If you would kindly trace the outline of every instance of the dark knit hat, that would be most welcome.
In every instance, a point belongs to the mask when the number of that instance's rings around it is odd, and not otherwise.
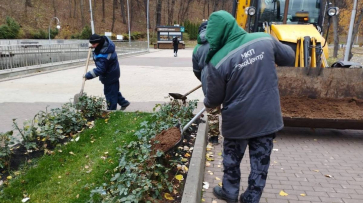
[[[102,44],[104,42],[104,38],[103,37],[96,34],[94,34],[90,37],[89,41],[91,44],[100,43]]]
[[[203,30],[207,28],[208,21],[206,21],[202,23],[199,28],[198,33],[199,33]]]

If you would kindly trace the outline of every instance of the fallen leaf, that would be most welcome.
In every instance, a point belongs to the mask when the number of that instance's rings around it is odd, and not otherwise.
[[[85,169],[88,169],[90,167],[87,165],[85,165]]]
[[[305,196],[307,195],[303,193],[301,194],[299,195],[301,196]]]
[[[273,139],[273,143],[276,143],[278,141],[274,140]]]
[[[59,150],[57,151],[61,153],[62,151],[63,150]]]
[[[221,167],[221,165],[216,166],[219,167]]]
[[[180,181],[183,180],[184,180],[183,175],[176,175],[175,178]]]
[[[277,152],[278,150],[279,149],[274,149],[272,150]]]
[[[58,176],[59,179],[63,177],[59,176]]]
[[[204,189],[208,189],[209,187],[209,183],[207,182],[203,182],[203,187]]]
[[[288,196],[287,192],[286,194],[282,189],[279,194],[281,196]]]
[[[164,196],[165,199],[170,200],[174,200],[174,199],[169,193],[165,193]]]
[[[29,200],[31,199],[28,197],[25,198],[24,197],[21,201],[24,203],[28,201]]]
[[[220,178],[216,177],[216,180],[220,180]]]
[[[68,152],[70,153],[68,154],[75,155],[73,152]]]
[[[14,174],[15,175],[20,175],[20,172],[19,171],[15,171]]]
[[[46,138],[44,138],[40,141],[44,141],[42,142],[46,141]]]
[[[188,153],[187,153],[183,156],[185,157],[189,157],[192,156]]]
[[[314,141],[317,141],[317,139],[314,139]]]
[[[314,172],[319,172],[319,170],[314,170]]]
[[[206,165],[207,167],[211,165],[210,162],[206,162]]]
[[[223,186],[222,182],[221,181],[220,183],[217,184],[221,187]]]
[[[186,162],[189,161],[185,158],[182,158],[181,160],[182,162]]]
[[[202,199],[202,202],[205,202],[205,199]]]
[[[182,169],[184,173],[188,172],[188,170],[189,170],[187,166],[183,165],[182,168]]]
[[[7,179],[10,180],[12,179],[12,176],[7,176]]]
[[[76,142],[79,141],[80,137],[78,136],[75,140]]]
[[[213,200],[212,203],[217,203],[217,201],[215,200]]]
[[[77,200],[79,198],[79,194],[77,194],[76,196]]]
[[[219,152],[218,155],[221,156],[222,156],[222,152]]]
[[[332,176],[330,175],[325,175],[325,177],[332,178]]]

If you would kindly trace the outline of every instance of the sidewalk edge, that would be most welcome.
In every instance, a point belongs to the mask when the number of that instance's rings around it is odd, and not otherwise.
[[[202,198],[202,182],[204,178],[204,174],[206,154],[206,150],[208,131],[208,122],[205,112],[204,115],[203,122],[199,124],[196,139],[192,156],[189,167],[189,170],[185,185],[181,203],[199,203]]]

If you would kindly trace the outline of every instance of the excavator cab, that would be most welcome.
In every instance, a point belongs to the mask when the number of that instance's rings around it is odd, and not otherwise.
[[[339,13],[339,9],[335,7],[326,8],[328,4],[322,4],[322,0],[236,0],[232,11],[238,24],[248,32],[265,32],[270,34],[281,42],[291,47],[295,52],[295,62],[294,67],[276,67],[279,80],[279,85],[280,97],[285,126],[298,127],[325,128],[350,129],[363,129],[363,72],[362,68],[344,68],[330,67],[327,61],[328,56],[328,47],[326,41],[328,34],[331,17]],[[322,28],[324,23],[327,23],[328,27],[324,38]],[[327,21],[323,22],[325,14],[329,16]]]

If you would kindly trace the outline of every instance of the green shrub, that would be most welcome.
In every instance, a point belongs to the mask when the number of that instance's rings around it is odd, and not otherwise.
[[[163,199],[163,193],[166,191],[172,192],[177,189],[170,180],[169,171],[180,162],[180,157],[176,156],[176,160],[164,161],[166,160],[163,152],[159,151],[155,153],[151,153],[151,147],[150,140],[157,134],[176,125],[180,122],[182,126],[186,125],[193,116],[193,111],[197,105],[197,101],[190,101],[186,105],[179,101],[174,100],[168,104],[156,105],[154,109],[159,108],[159,110],[153,114],[150,120],[142,122],[140,128],[134,133],[138,140],[130,142],[126,147],[119,147],[118,150],[120,155],[119,164],[114,170],[114,175],[110,180],[110,184],[105,183],[91,191],[91,202],[158,202],[157,199]]]
[[[9,131],[5,133],[0,133],[0,143],[2,143],[2,145],[0,148],[0,168],[3,168],[8,167],[8,170],[10,170],[10,161],[12,152],[11,151],[9,146],[11,143],[11,137],[13,133],[13,131]]]
[[[182,32],[183,38],[184,42],[186,40],[190,40],[189,34],[185,32],[183,34]]]
[[[105,102],[104,98],[99,97],[91,96],[88,97],[86,93],[85,93],[79,98],[79,102],[76,104],[76,108],[80,110],[84,118],[85,118],[88,120],[94,120],[98,118],[102,117],[102,108],[103,110],[105,106]]]
[[[18,35],[20,30],[20,26],[14,19],[10,17],[6,17],[5,24],[0,26],[0,38],[3,39],[16,39]]]
[[[82,29],[81,33],[76,34],[72,35],[71,34],[71,39],[89,39],[92,34],[92,32],[91,28],[87,25]]]

